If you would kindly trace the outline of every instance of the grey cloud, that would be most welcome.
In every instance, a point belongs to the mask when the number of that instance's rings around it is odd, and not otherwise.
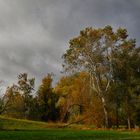
[[[75,36],[78,35],[80,30],[88,26],[98,27],[102,27],[109,24],[116,28],[120,26],[127,28],[131,37],[135,37],[140,44],[140,31],[139,27],[140,23],[139,15],[140,11],[140,0],[75,0],[0,0],[0,76],[2,80],[6,80],[4,86],[9,84],[16,80],[17,75],[21,72],[28,72],[32,76],[36,76],[37,86],[40,82],[41,78],[49,72],[53,72],[56,76],[55,81],[57,81],[60,76],[61,66],[62,61],[61,58],[62,54],[64,53],[68,46],[68,41]]]

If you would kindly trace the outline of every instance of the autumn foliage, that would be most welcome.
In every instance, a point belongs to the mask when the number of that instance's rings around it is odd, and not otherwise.
[[[42,82],[36,92],[34,87],[35,79],[33,78],[28,78],[28,74],[25,73],[18,75],[18,82],[8,87],[5,93],[0,100],[0,113],[3,115],[18,118],[22,118],[45,121],[61,122],[70,124],[75,123],[91,125],[98,127],[108,127],[106,128],[123,126],[128,128],[132,128],[140,126],[140,121],[139,117],[140,113],[140,47],[136,46],[136,40],[129,37],[126,29],[120,28],[114,31],[111,26],[104,26],[106,27],[97,29],[89,27],[81,31],[79,35],[70,40],[69,47],[63,55],[62,57],[63,61],[63,68],[64,74],[58,81],[56,85],[52,86],[54,76],[51,74],[47,74],[42,80]]]

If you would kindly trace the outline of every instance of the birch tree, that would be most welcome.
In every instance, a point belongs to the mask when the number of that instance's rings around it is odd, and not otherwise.
[[[80,35],[70,40],[69,45],[69,47],[66,52],[62,57],[64,61],[63,65],[66,72],[83,71],[83,70],[89,73],[90,77],[91,88],[94,92],[92,93],[96,93],[100,100],[101,100],[104,112],[105,127],[109,127],[108,112],[107,108],[106,95],[107,94],[111,84],[114,80],[113,73],[113,67],[115,59],[114,57],[114,53],[116,53],[120,48],[123,44],[127,44],[128,41],[129,45],[132,45],[129,43],[130,39],[128,39],[127,30],[125,29],[119,28],[115,31],[114,32],[111,26],[105,26],[107,27],[97,29],[90,27],[85,29],[80,32]]]

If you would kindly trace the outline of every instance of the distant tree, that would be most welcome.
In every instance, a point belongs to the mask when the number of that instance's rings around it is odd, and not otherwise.
[[[25,73],[23,73],[18,76],[18,82],[17,84],[13,84],[12,86],[7,88],[6,92],[2,98],[1,97],[0,104],[0,113],[3,113],[12,117],[21,118],[27,118],[29,117],[32,101],[32,93],[34,89],[34,78],[28,79],[28,75]]]
[[[54,93],[52,86],[52,74],[48,74],[47,76],[42,79],[42,83],[39,88],[37,92],[37,96],[36,96],[38,104],[38,109],[39,113],[38,111],[41,120],[46,121],[55,121],[59,119],[59,108],[56,107],[56,104],[58,100],[58,96]]]
[[[0,114],[4,113],[7,109],[9,105],[9,99],[6,98],[8,97],[4,94],[0,99]]]
[[[32,93],[34,90],[35,78],[28,78],[28,74],[26,73],[21,73],[20,75],[19,73],[18,80],[18,84],[14,86],[18,87],[17,88],[17,89],[22,95],[24,99],[24,108],[25,118],[28,118],[30,111],[32,100]]]
[[[10,117],[19,118],[24,118],[24,100],[22,96],[17,90],[15,86],[14,85],[12,86],[7,88],[6,93],[5,93],[3,102],[4,102],[6,108],[5,109],[3,113],[5,115]]]

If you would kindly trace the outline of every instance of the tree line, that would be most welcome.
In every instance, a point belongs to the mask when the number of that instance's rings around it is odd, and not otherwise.
[[[136,40],[129,37],[126,29],[119,28],[114,31],[111,26],[104,26],[106,27],[97,29],[90,27],[86,28],[80,32],[80,34],[69,41],[69,47],[63,55],[62,57],[63,63],[64,76],[62,76],[54,87],[52,85],[53,75],[49,74],[42,79],[42,82],[37,91],[34,90],[34,78],[28,78],[28,74],[23,73],[18,76],[18,82],[7,88],[6,92],[0,100],[0,114],[17,118],[24,118],[34,120],[49,121],[71,123],[93,124],[99,127],[117,127],[124,126],[129,129],[140,126],[140,55],[140,47],[136,46]]]

